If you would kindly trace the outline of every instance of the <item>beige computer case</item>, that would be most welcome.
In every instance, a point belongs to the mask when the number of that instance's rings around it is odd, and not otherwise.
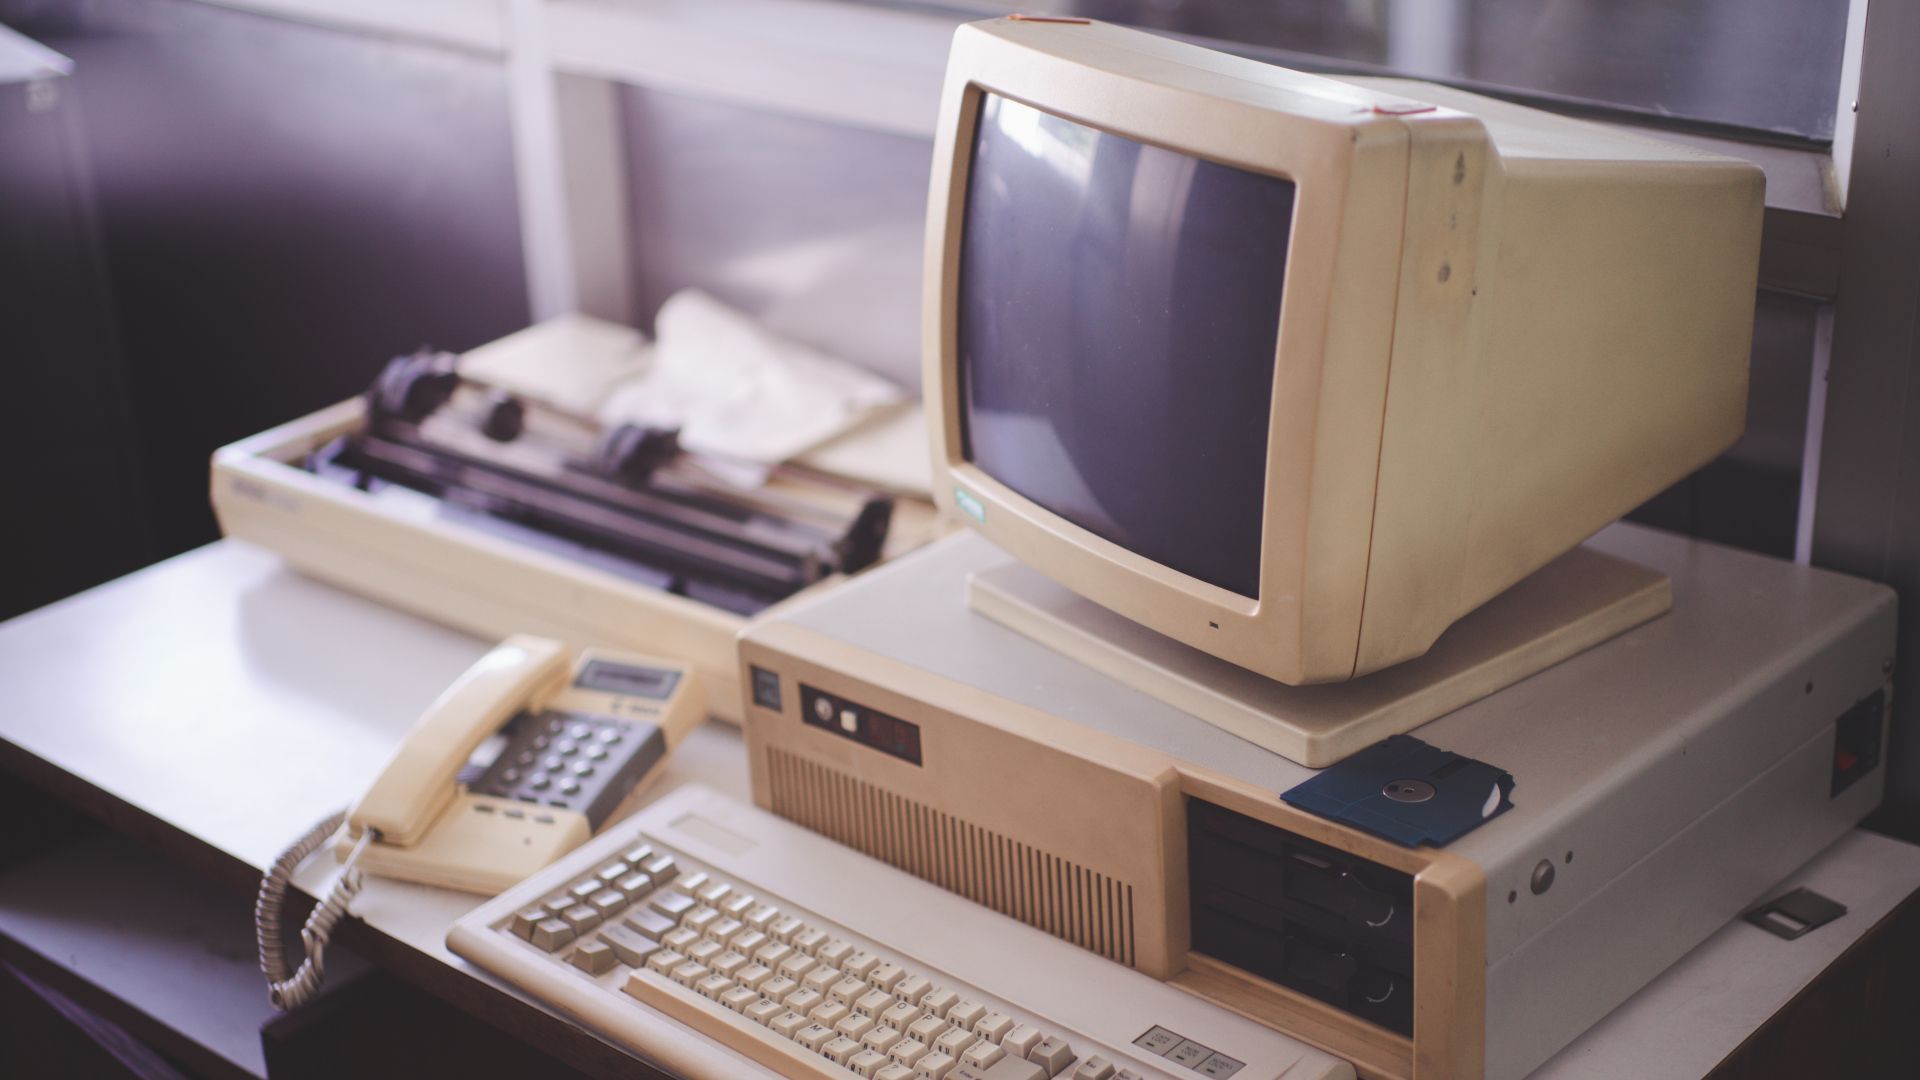
[[[1743,429],[1764,177],[1749,164],[1416,82],[1323,79],[1104,24],[1003,19],[961,27],[952,46],[930,190],[922,354],[938,497],[1016,557],[1084,596],[1177,640],[1290,685],[1345,680],[1422,654],[1449,624],[1725,449]],[[1272,407],[1259,596],[1255,599],[1179,574],[1053,515],[964,460],[957,371],[957,274],[970,145],[981,94],[988,90],[1094,127],[1296,182]]]

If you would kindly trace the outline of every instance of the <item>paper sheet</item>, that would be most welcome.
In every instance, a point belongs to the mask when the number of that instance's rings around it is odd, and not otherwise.
[[[785,461],[842,433],[879,410],[903,401],[906,393],[893,384],[849,364],[772,334],[743,314],[700,291],[685,290],[668,299],[656,317],[656,338],[649,370],[619,385],[599,406],[597,419],[607,426],[628,422],[680,428],[681,446],[694,453],[770,466]]]

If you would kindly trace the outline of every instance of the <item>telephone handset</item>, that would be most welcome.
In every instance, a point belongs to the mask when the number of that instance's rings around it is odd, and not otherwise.
[[[360,871],[492,895],[580,845],[638,792],[673,746],[703,718],[701,693],[688,666],[657,659],[591,649],[574,654],[554,640],[516,634],[481,658],[423,712],[382,772],[351,809],[329,816],[285,852],[264,877],[255,914],[261,961],[275,1006],[292,1009],[317,991],[322,975],[320,956],[328,935],[360,887]],[[344,869],[302,931],[308,955],[297,972],[289,972],[280,947],[279,907],[297,865],[331,838]]]
[[[567,652],[557,641],[517,634],[485,655],[440,695],[413,726],[390,762],[348,813],[348,825],[356,837],[365,827],[375,830],[377,843],[403,847],[415,845],[453,800],[455,782],[463,765],[487,737],[503,726],[523,704],[557,683],[567,672]]]

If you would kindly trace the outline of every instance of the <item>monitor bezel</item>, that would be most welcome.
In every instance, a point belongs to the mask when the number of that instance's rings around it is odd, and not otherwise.
[[[924,373],[937,499],[1015,556],[1080,594],[1177,640],[1285,682],[1302,683],[1349,678],[1357,653],[1406,201],[1407,130],[1380,96],[1351,86],[1112,27],[998,20],[961,27],[950,55],[930,188],[924,318]],[[1049,512],[966,460],[957,350],[958,269],[971,153],[982,97],[991,92],[1090,127],[1211,161],[1289,180],[1296,186],[1269,421],[1258,596],[1251,598],[1171,569]]]

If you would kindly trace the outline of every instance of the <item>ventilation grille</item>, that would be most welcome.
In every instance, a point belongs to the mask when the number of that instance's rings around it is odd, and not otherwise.
[[[1134,965],[1133,899],[1131,886],[821,765],[771,747],[767,749],[773,812],[913,875],[1119,963]]]

